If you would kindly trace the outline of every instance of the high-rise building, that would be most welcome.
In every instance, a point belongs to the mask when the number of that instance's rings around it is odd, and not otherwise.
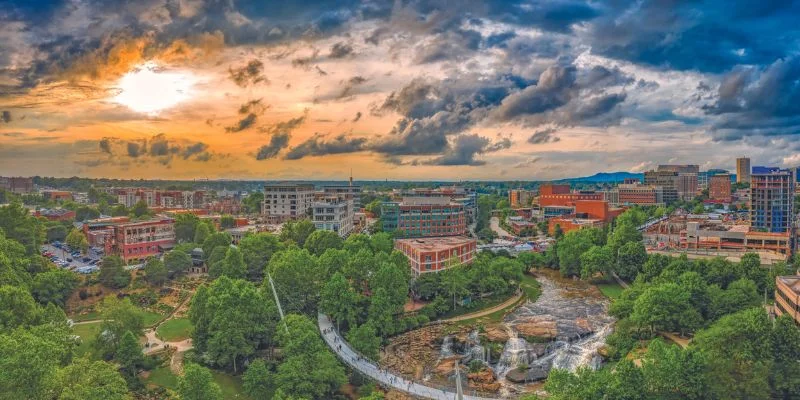
[[[401,237],[423,237],[446,236],[465,235],[467,230],[466,225],[466,214],[464,205],[453,201],[445,197],[404,197],[401,202],[386,202],[381,205],[381,219],[383,223],[383,230],[387,232],[397,231]]]
[[[326,185],[322,187],[323,193],[327,196],[331,195],[340,196],[344,195],[349,198],[353,201],[353,206],[354,210],[358,210],[362,208],[361,199],[362,186],[351,184],[337,185]]]
[[[750,159],[746,157],[736,158],[736,175],[737,173],[736,182],[739,183],[749,183],[751,179],[751,166]]]
[[[612,205],[665,205],[663,187],[657,186],[638,184],[621,184],[606,193],[605,199]]]
[[[531,192],[523,189],[513,189],[509,191],[509,203],[511,207],[524,207],[530,205],[531,196]]]
[[[314,202],[312,206],[313,216],[312,220],[316,229],[333,231],[343,237],[348,236],[352,231],[354,227],[354,221],[353,200],[347,195],[342,196],[329,196]]]
[[[755,229],[770,232],[782,233],[791,231],[793,218],[794,182],[794,175],[792,171],[784,169],[769,167],[756,167],[752,168],[750,176],[750,214],[751,226]]]
[[[311,184],[287,183],[265,184],[264,193],[264,201],[262,205],[262,214],[275,222],[302,217],[308,215],[309,210],[312,206],[314,199],[314,186]]]
[[[660,170],[656,171],[652,170],[650,171],[646,171],[644,175],[644,185],[657,186],[662,188],[662,198],[664,203],[671,203],[676,201],[681,197],[678,190],[679,182],[679,172],[667,170],[662,171]]]
[[[668,164],[666,165],[658,165],[657,171],[664,171],[675,172],[681,174],[699,174],[699,165],[688,164],[682,165],[678,165]]]
[[[731,201],[731,177],[727,174],[722,174],[718,175],[710,176],[709,191],[709,198],[713,200],[719,200],[727,203]]]

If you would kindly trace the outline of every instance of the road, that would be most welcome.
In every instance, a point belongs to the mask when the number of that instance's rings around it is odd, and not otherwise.
[[[491,217],[490,221],[490,225],[491,229],[495,232],[501,237],[514,237],[516,236],[508,232],[501,227],[499,223],[499,219],[496,217]]]
[[[372,362],[362,357],[351,348],[335,330],[331,321],[325,314],[318,314],[318,325],[323,338],[328,345],[338,357],[351,367],[368,376],[385,387],[390,387],[402,392],[419,397],[438,400],[451,400],[456,399],[456,393],[415,383],[400,376],[394,375],[389,371],[382,369]],[[468,400],[495,400],[490,398],[472,396],[464,394],[463,399]]]

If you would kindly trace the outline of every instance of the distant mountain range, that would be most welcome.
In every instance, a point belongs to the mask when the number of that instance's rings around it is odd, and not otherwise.
[[[565,182],[592,182],[597,183],[620,182],[624,181],[626,179],[631,178],[643,180],[644,174],[640,173],[618,172],[602,172],[590,176],[564,179],[559,180]]]

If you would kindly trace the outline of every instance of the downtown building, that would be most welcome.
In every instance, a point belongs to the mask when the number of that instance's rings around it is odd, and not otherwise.
[[[709,183],[708,187],[709,195],[709,199],[716,201],[720,201],[724,203],[730,203],[732,199],[731,184],[731,176],[727,174],[721,174],[719,175],[714,175],[709,178]]]
[[[150,208],[177,209],[197,209],[206,208],[209,203],[209,196],[206,191],[200,190],[187,191],[133,188],[112,188],[107,191],[117,198],[117,203],[129,208],[142,201]]]
[[[736,159],[736,183],[750,183],[751,177],[751,164],[750,159],[745,157],[741,157]]]
[[[663,187],[659,186],[639,184],[638,182],[631,184],[621,184],[605,193],[605,199],[611,204],[617,206],[633,205],[648,206],[660,206],[665,204]]]
[[[467,219],[464,205],[453,201],[446,197],[405,197],[399,202],[384,202],[381,207],[381,217],[384,232],[396,232],[397,236],[405,238],[416,237],[429,237],[465,235],[467,231]]]
[[[87,237],[90,246],[102,248],[106,255],[119,255],[125,263],[133,263],[144,262],[147,258],[157,256],[173,248],[175,243],[174,219],[165,217],[159,217],[144,221],[130,221],[128,217],[116,217],[92,220],[83,225],[84,233]]]
[[[0,176],[0,190],[10,191],[10,192],[18,194],[31,193],[34,189],[33,178],[27,177],[4,177]]]
[[[408,197],[443,198],[448,199],[452,202],[463,205],[465,211],[468,216],[474,218],[477,211],[477,194],[474,190],[460,186],[454,185],[452,186],[443,186],[436,188],[416,188],[408,190],[393,190],[392,194],[392,198],[398,201]]]
[[[312,207],[312,220],[317,230],[326,230],[334,232],[343,238],[352,233],[355,224],[354,219],[354,212],[352,196],[345,194],[341,195],[325,196],[313,202]]]
[[[275,183],[265,185],[264,190],[264,200],[262,204],[262,214],[272,223],[280,223],[287,220],[301,218],[306,216],[310,216],[315,196],[314,186],[312,184],[290,183]]]
[[[780,276],[776,277],[775,303],[774,311],[777,316],[786,315],[790,316],[800,328],[800,275],[793,276]]]
[[[326,185],[322,187],[322,193],[326,196],[335,196],[345,198],[352,200],[354,210],[359,210],[362,208],[361,199],[362,187],[358,185],[354,185],[351,178],[350,184],[338,185]]]
[[[508,200],[511,207],[514,208],[524,207],[529,206],[532,199],[532,194],[530,191],[522,189],[511,189],[508,193]]]
[[[459,265],[472,264],[477,252],[477,239],[460,236],[450,237],[412,238],[395,240],[395,249],[404,254],[409,261],[413,278],[419,277],[422,273],[438,272]]]
[[[757,166],[752,168],[750,176],[750,221],[753,229],[765,232],[780,233],[790,233],[793,227],[794,213],[794,199],[795,185],[793,172],[789,170],[771,167],[763,167]]]

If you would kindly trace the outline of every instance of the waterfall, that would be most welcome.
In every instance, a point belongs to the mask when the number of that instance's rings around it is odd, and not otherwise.
[[[504,376],[508,371],[518,367],[522,364],[529,364],[530,358],[530,346],[528,342],[521,338],[517,337],[511,337],[506,343],[504,347],[503,352],[497,365],[496,370],[498,376]]]
[[[450,357],[454,355],[453,350],[453,336],[449,335],[448,335],[443,338],[443,341],[441,349],[440,358],[445,358]]]

